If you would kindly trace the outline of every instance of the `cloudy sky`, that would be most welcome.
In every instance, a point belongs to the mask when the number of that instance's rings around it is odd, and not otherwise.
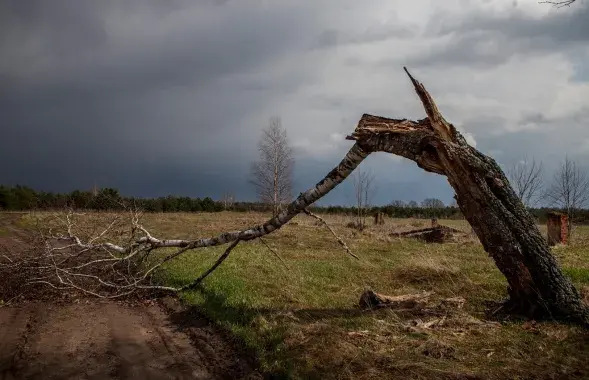
[[[65,191],[93,186],[116,187],[125,195],[156,196],[171,194],[218,198],[223,191],[233,191],[239,200],[253,199],[254,191],[247,183],[251,161],[256,158],[256,142],[271,116],[280,116],[295,150],[295,192],[302,191],[321,179],[343,156],[352,143],[344,139],[364,112],[393,117],[422,118],[424,113],[402,68],[405,64],[431,92],[445,116],[466,134],[470,142],[505,166],[522,159],[524,155],[544,161],[548,174],[567,153],[581,163],[589,158],[589,2],[578,0],[572,7],[558,9],[534,0],[314,0],[125,0],[82,1],[78,0],[0,0],[0,183],[23,184],[44,190]],[[371,156],[360,167],[378,175],[375,203],[436,197],[449,202],[453,193],[443,177],[422,172],[414,163],[382,153]],[[353,194],[349,182],[323,199],[323,204],[351,203]]]

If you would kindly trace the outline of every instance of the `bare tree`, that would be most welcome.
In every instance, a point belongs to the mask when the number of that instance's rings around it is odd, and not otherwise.
[[[282,204],[289,202],[292,196],[292,177],[294,162],[292,155],[292,149],[289,144],[286,130],[282,128],[281,119],[277,117],[270,118],[268,127],[263,130],[263,134],[258,147],[261,158],[252,165],[252,178],[250,182],[255,186],[259,200],[264,203],[271,204],[274,217],[278,214]]]
[[[407,207],[407,203],[401,200],[392,200],[389,205],[396,208],[402,208]]]
[[[544,195],[557,207],[564,209],[568,215],[568,227],[571,234],[572,228],[577,211],[586,205],[589,198],[589,178],[586,173],[579,168],[576,163],[567,156],[555,173],[551,184]]]
[[[366,226],[366,217],[375,192],[374,176],[371,171],[358,170],[352,175],[353,179],[355,200],[357,211],[357,220],[356,222],[358,227],[363,228]]]
[[[442,200],[435,198],[427,198],[423,200],[421,205],[423,209],[424,208],[435,209],[440,209],[445,207],[444,203]]]
[[[233,193],[231,192],[224,192],[221,199],[222,204],[223,202],[224,210],[229,210],[233,205],[235,201],[235,197]]]
[[[543,186],[543,167],[542,162],[537,162],[535,159],[529,160],[525,157],[518,162],[512,164],[507,170],[507,175],[514,190],[523,203],[527,207],[531,207],[537,204],[540,199]]]

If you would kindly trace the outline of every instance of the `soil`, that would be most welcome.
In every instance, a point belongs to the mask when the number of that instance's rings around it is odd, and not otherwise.
[[[176,299],[169,297],[152,300],[114,301],[95,299],[78,299],[51,297],[46,295],[35,299],[23,298],[0,307],[0,380],[25,379],[143,379],[148,380],[171,379],[263,379],[262,375],[257,371],[255,359],[243,349],[241,344],[203,318],[197,310],[185,307]],[[3,216],[0,220],[0,226],[12,236],[0,236],[0,245],[13,253],[24,245],[13,223],[16,218]],[[0,299],[7,299],[5,292],[11,286],[1,286]],[[10,278],[9,273],[0,273],[0,277]]]
[[[144,304],[83,300],[76,303],[62,304],[53,304],[46,302],[33,302],[22,305],[0,308],[0,379],[206,379],[262,379],[251,363],[233,342],[195,313],[184,309],[172,298]]]

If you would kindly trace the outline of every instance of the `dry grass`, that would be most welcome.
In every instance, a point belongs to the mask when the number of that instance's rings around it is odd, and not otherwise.
[[[197,305],[212,319],[238,336],[257,353],[264,368],[279,378],[322,379],[463,379],[582,378],[589,375],[585,360],[589,355],[589,333],[576,327],[547,322],[532,324],[512,320],[499,323],[486,320],[487,302],[500,300],[506,296],[504,279],[476,239],[467,237],[448,244],[427,244],[412,239],[390,238],[389,233],[429,226],[429,220],[387,220],[384,226],[370,226],[362,232],[346,227],[350,217],[323,215],[360,260],[348,256],[327,230],[310,217],[299,215],[281,230],[269,236],[266,241],[283,257],[284,264],[259,241],[240,244],[229,259],[206,280],[201,290],[181,294],[184,301]],[[240,229],[265,220],[268,215],[224,212],[215,214],[146,214],[145,224],[157,237],[204,237],[228,230]],[[365,312],[356,307],[360,295],[365,288],[389,295],[433,291],[431,312],[405,313],[388,310]],[[555,249],[555,254],[566,272],[579,288],[589,287],[589,228],[579,227],[572,245]],[[160,275],[160,280],[171,285],[185,284],[195,278],[215,260],[223,248],[215,247],[189,253],[167,267]],[[449,297],[463,297],[467,301],[462,309],[437,307],[439,300]],[[443,224],[469,232],[467,222],[439,220]]]

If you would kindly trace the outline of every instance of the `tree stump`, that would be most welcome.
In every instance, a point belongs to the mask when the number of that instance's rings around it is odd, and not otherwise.
[[[553,246],[560,244],[568,244],[568,237],[569,233],[568,228],[568,216],[565,214],[557,212],[548,212],[547,229],[547,239],[548,245]]]
[[[374,216],[374,224],[377,225],[383,225],[384,223],[384,213],[382,212],[377,212]]]

